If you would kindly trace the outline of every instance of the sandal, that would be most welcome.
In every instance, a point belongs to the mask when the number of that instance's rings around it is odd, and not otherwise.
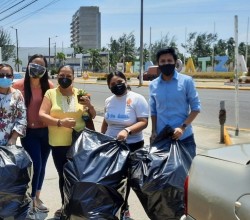
[[[60,219],[60,218],[62,214],[62,209],[58,209],[54,214],[54,219]]]

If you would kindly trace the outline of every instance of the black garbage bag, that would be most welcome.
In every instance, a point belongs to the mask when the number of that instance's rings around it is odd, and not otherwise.
[[[20,220],[25,219],[29,208],[30,199],[27,195],[27,192],[31,178],[32,165],[32,161],[30,157],[27,152],[23,148],[18,146],[13,145],[11,146],[0,146],[0,220],[8,217],[14,217],[15,220]]]
[[[127,162],[129,151],[125,142],[118,141],[110,137],[85,128],[67,154],[68,160],[64,167],[64,177],[65,181],[64,190],[64,198],[63,215],[62,219],[111,219],[117,219],[118,213],[121,206],[124,202],[125,187],[127,180]]]
[[[132,188],[136,193],[146,212],[149,218],[154,220],[171,219],[178,219],[182,216],[184,208],[183,203],[183,194],[184,182],[191,164],[192,158],[181,143],[182,142],[171,139],[173,133],[173,129],[167,125],[164,130],[160,133],[151,145],[138,150],[131,154],[130,159],[130,179]]]

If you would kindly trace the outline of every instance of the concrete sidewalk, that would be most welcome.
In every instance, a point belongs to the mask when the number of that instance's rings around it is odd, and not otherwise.
[[[49,207],[50,211],[48,214],[39,213],[36,214],[37,219],[53,219],[54,213],[61,205],[58,182],[58,176],[53,163],[52,157],[50,156],[47,164],[45,180],[41,194],[42,201]],[[195,125],[193,125],[195,137],[197,145],[197,153],[210,149],[223,147],[226,144],[220,144],[220,127],[214,127],[212,128]],[[142,207],[138,199],[132,189],[129,198],[130,211],[133,219],[136,220],[149,220]],[[229,134],[234,145],[235,144],[244,143],[249,142],[250,138],[250,131],[240,131],[237,137],[234,134],[234,130],[229,130]],[[149,125],[144,131],[145,144],[149,144],[149,139],[151,130],[151,126],[149,122]],[[103,117],[97,116],[94,120],[96,131],[100,131]]]

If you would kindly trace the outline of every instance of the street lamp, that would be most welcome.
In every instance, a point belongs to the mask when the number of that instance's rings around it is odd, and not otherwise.
[[[17,70],[19,73],[19,56],[18,41],[18,29],[17,29],[13,27],[10,27],[16,31],[16,58]]]
[[[140,26],[140,66],[139,81],[139,86],[142,86],[143,82],[143,0],[141,0],[141,11]]]
[[[49,37],[49,58],[48,67],[49,71],[51,67],[50,56],[50,51],[51,47],[50,49],[51,42],[50,44],[51,39],[58,37],[57,35],[53,37],[54,38]]]

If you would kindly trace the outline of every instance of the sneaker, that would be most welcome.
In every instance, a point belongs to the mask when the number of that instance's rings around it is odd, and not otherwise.
[[[54,214],[54,219],[60,219],[62,214],[62,209],[58,209]]]
[[[123,216],[122,220],[133,220],[131,217],[129,210],[125,210],[123,214]]]
[[[39,198],[36,198],[35,201],[35,206],[38,211],[45,213],[49,212],[49,210]]]

